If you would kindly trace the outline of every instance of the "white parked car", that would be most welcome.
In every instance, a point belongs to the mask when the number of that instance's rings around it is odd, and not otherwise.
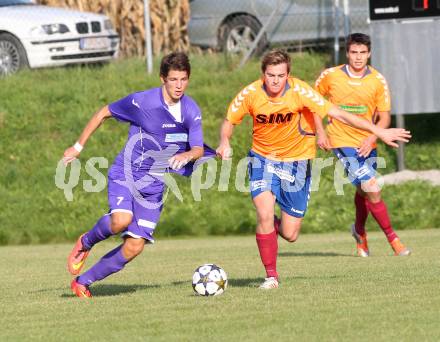
[[[107,16],[103,15],[60,8],[36,5],[32,0],[0,0],[0,77],[13,73],[23,67],[37,68],[63,65],[75,63],[82,63],[104,61],[117,57],[119,46],[119,37],[113,28],[111,22]]]

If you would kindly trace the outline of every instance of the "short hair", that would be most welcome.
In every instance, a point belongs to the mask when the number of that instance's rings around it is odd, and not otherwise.
[[[182,71],[186,71],[189,78],[191,69],[191,68],[188,56],[182,52],[173,52],[163,57],[160,67],[160,77],[166,78],[171,70]]]
[[[346,51],[348,52],[352,44],[359,44],[366,45],[369,52],[371,49],[371,41],[370,36],[362,33],[353,33],[348,36],[346,40]]]
[[[261,66],[262,71],[264,74],[266,70],[269,65],[277,65],[285,63],[287,64],[287,69],[288,73],[290,72],[291,60],[290,56],[289,55],[285,50],[279,49],[274,49],[265,54],[262,59]]]

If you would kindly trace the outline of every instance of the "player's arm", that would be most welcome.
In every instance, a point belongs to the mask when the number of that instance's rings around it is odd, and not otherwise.
[[[63,156],[63,160],[66,165],[72,161],[77,157],[78,157],[81,151],[90,137],[103,122],[111,116],[108,106],[105,106],[95,113],[89,121],[83,130],[79,138],[76,143],[72,146],[66,149]]]
[[[230,144],[230,140],[232,136],[234,128],[234,125],[240,124],[245,115],[249,114],[251,111],[252,95],[249,93],[253,93],[255,91],[255,87],[253,85],[249,85],[242,90],[234,99],[230,104],[225,118],[220,129],[220,143],[216,150],[217,155],[224,160],[230,159],[232,156],[232,150]]]
[[[394,147],[398,147],[397,141],[408,142],[411,137],[410,132],[404,129],[400,128],[389,128],[387,129],[373,124],[366,120],[362,119],[343,110],[334,105],[332,105],[328,111],[328,115],[343,122],[353,126],[357,128],[365,130],[371,132],[385,143],[390,146]]]
[[[324,150],[328,150],[331,148],[329,140],[322,122],[322,118],[317,114],[313,113],[316,130],[317,138],[317,144],[320,148]],[[315,82],[315,89],[321,96],[326,97],[329,92],[329,81],[328,76],[330,74],[326,68],[321,74]]]
[[[366,157],[370,154],[373,149],[373,147],[377,140],[377,138],[375,135],[371,135],[363,140],[359,149],[359,155],[362,156]],[[383,111],[381,112],[377,112],[378,119],[376,123],[375,122],[376,126],[383,128],[387,128],[389,127],[391,122],[391,118],[390,111]]]
[[[217,155],[221,157],[223,159],[230,159],[232,155],[231,151],[230,142],[231,137],[232,137],[234,126],[228,119],[225,119],[221,127],[220,132],[220,143],[217,149],[216,150]]]
[[[196,160],[200,158],[204,155],[204,148],[201,146],[194,146],[188,151],[174,155],[173,157],[168,160],[169,164],[172,169],[178,170],[180,169],[188,163],[192,161]]]
[[[204,148],[202,122],[202,116],[201,111],[197,104],[193,103],[193,108],[191,111],[192,115],[186,122],[186,126],[188,134],[188,142],[190,149],[184,152],[175,155],[171,157],[168,161],[171,168],[175,170],[178,170],[185,166],[188,162],[194,161],[204,156]]]
[[[202,157],[204,153],[204,149],[203,146],[195,146],[190,149],[190,150],[179,154],[178,157],[179,155],[182,159],[186,159],[189,161],[193,161],[198,159]]]
[[[324,150],[328,150],[331,148],[330,143],[323,124],[322,122],[322,118],[318,115],[314,113],[313,114],[317,137],[317,144],[320,148]]]

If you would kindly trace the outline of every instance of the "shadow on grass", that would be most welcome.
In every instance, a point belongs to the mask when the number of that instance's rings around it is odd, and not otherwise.
[[[247,287],[257,287],[261,282],[263,278],[256,278],[236,279],[230,279],[229,277],[228,282],[228,286]],[[187,284],[191,285],[191,283],[187,281],[178,281],[176,282],[172,282],[172,285],[177,286],[183,285],[187,285]]]
[[[277,255],[280,257],[289,257],[293,256],[306,257],[336,257],[340,256],[349,257],[353,257],[353,255],[351,254],[344,254],[332,252],[282,252]]]
[[[190,279],[189,281],[175,281],[171,283],[174,286],[180,286],[189,284],[191,285]]]
[[[95,285],[91,288],[92,296],[97,297],[114,296],[123,294],[132,293],[139,291],[144,290],[155,288],[159,288],[161,285],[146,285],[142,284],[126,285],[111,285],[103,284],[101,285]],[[64,293],[60,296],[66,298],[74,297],[74,295],[69,293],[69,294]]]

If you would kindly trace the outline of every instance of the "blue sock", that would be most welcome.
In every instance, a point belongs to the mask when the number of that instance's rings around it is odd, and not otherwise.
[[[83,274],[77,278],[77,282],[83,285],[89,286],[94,282],[101,280],[107,277],[112,274],[117,272],[123,269],[128,260],[123,256],[122,251],[122,245],[121,245],[111,251],[104,256],[93,266]]]
[[[93,228],[89,231],[83,236],[82,241],[84,247],[89,250],[97,243],[110,237],[113,233],[111,229],[111,215],[107,214],[100,218]]]

